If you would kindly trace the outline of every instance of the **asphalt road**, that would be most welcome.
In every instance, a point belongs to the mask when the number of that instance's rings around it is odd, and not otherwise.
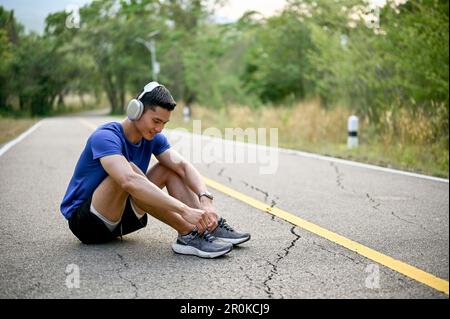
[[[449,298],[446,294],[328,240],[213,189],[217,209],[234,227],[251,232],[252,239],[222,258],[211,260],[173,254],[170,247],[176,236],[175,231],[152,217],[146,228],[112,243],[90,246],[82,244],[71,234],[66,221],[59,211],[59,206],[79,155],[92,130],[86,122],[96,126],[110,119],[103,117],[67,117],[47,119],[34,131],[0,157],[0,298],[278,298]],[[252,198],[283,210],[447,281],[449,277],[449,183],[361,167],[338,162],[282,152],[272,158],[261,156],[249,164],[225,159],[229,151],[224,145],[214,146],[209,142],[201,147],[202,155],[199,160],[198,151],[187,138],[182,145],[178,134],[167,131],[175,148],[193,161],[203,175]],[[261,173],[270,169],[269,175]]]

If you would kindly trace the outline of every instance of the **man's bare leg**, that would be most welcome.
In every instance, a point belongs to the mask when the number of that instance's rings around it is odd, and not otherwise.
[[[95,209],[103,216],[107,218],[110,222],[116,222],[120,220],[124,211],[127,197],[128,198],[129,194],[124,191],[109,175],[103,180],[94,192],[92,199],[92,204]]]
[[[167,187],[167,190],[170,195],[176,198],[185,204],[193,208],[201,208],[201,206],[197,195],[191,190],[187,187],[183,181],[180,176],[170,169],[158,163],[151,168],[146,175],[149,180],[156,185],[161,188]]]
[[[200,202],[198,197],[184,182],[181,177],[172,170],[158,163],[153,167],[149,171],[146,175],[149,180],[160,188],[167,187],[169,194],[192,208],[201,208]],[[240,244],[250,239],[250,234],[246,233],[242,233],[235,230],[229,230],[226,228],[220,228],[217,238],[234,245]],[[146,205],[137,200],[132,199],[135,204],[134,206],[139,213],[144,214],[146,211],[153,216],[163,221],[167,218],[167,212],[161,211],[160,209]],[[175,243],[172,247],[175,252],[183,254],[192,254],[204,257],[213,258],[214,256],[218,256],[224,253],[224,250],[220,250],[222,247],[217,251],[204,254],[187,249],[181,244]],[[183,234],[187,234],[193,229],[194,225],[190,225],[191,228],[179,233]],[[138,167],[133,167],[136,171],[140,171]],[[137,173],[144,175],[141,171]],[[219,217],[215,214],[217,219]]]
[[[162,189],[162,188],[166,187],[170,195],[176,198],[185,204],[191,207],[200,209],[202,208],[198,197],[183,181],[180,176],[170,169],[158,163],[150,169],[146,175],[149,180],[156,185]],[[218,218],[217,214],[215,218]]]
[[[93,207],[103,216],[112,222],[116,222],[121,219],[129,194],[122,189],[109,175],[97,188],[94,192],[92,202]],[[147,206],[142,203],[133,200],[138,207],[138,213],[142,213],[147,212],[170,226],[180,233],[188,233],[195,227],[178,214],[174,212],[157,209],[153,207]],[[138,173],[143,174],[135,165],[132,165],[133,169]]]
[[[158,163],[149,170],[146,176],[150,181],[162,189],[162,188],[166,187],[170,195],[176,198],[185,204],[193,208],[200,208],[200,203],[197,196],[187,187],[179,176],[173,171]],[[169,214],[165,211],[143,203],[139,200],[132,198],[138,213],[143,214],[146,212],[165,223],[171,225],[167,222],[167,218],[173,219],[175,214],[185,222],[180,222],[184,231],[180,231],[176,228],[181,234],[189,233],[195,226],[184,220],[179,214],[172,212]],[[137,167],[133,167],[136,172]],[[185,227],[187,222],[188,226],[186,229]],[[142,174],[142,171],[138,171]]]
[[[151,215],[167,224],[176,230],[180,235],[187,235],[177,237],[176,242],[172,244],[172,250],[176,253],[186,255],[193,255],[204,258],[215,258],[228,253],[232,250],[233,246],[231,243],[227,243],[215,240],[211,237],[200,237],[194,233],[190,234],[195,226],[184,219],[180,214],[159,208],[153,207],[133,198],[130,198],[138,213],[143,213],[147,212]],[[92,203],[93,206],[98,212],[111,221],[118,221],[121,217],[129,194],[123,191],[119,185],[110,177],[108,176],[99,186],[94,193]],[[147,175],[143,174],[134,164],[130,164],[136,172],[145,176],[153,183],[161,188],[165,186],[173,193],[192,207],[201,206],[194,193],[188,189],[179,176],[171,170],[157,164],[151,169]]]

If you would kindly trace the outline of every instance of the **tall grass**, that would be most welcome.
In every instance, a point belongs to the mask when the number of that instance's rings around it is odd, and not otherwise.
[[[234,105],[216,110],[193,104],[191,120],[201,120],[203,130],[209,127],[219,128],[223,132],[225,128],[278,128],[279,136],[279,146],[347,159],[437,176],[449,177],[448,129],[446,136],[436,136],[437,127],[434,119],[419,111],[413,113],[403,109],[393,114],[389,111],[383,115],[378,123],[370,123],[367,118],[360,118],[359,125],[359,147],[355,149],[347,149],[347,120],[351,113],[347,107],[338,106],[328,110],[321,107],[318,101],[312,100],[298,103],[291,107],[268,107],[256,109],[245,106]],[[192,130],[192,122],[183,122],[182,107],[184,103],[180,102],[174,112],[169,128],[183,127]]]
[[[34,118],[36,119],[22,118],[18,119],[9,117],[5,118],[0,115],[0,145],[8,142],[15,138],[25,131],[40,119]]]

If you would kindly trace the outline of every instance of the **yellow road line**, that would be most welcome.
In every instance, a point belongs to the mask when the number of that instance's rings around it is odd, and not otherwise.
[[[408,264],[390,257],[372,249],[347,238],[312,223],[278,208],[269,206],[265,203],[261,202],[234,190],[206,177],[203,177],[207,185],[217,190],[258,209],[276,216],[306,230],[355,252],[367,258],[385,266],[404,275],[439,291],[449,295],[449,282]],[[80,118],[80,122],[90,128],[95,130],[97,126],[89,122],[84,119]]]
[[[387,267],[417,281],[444,293],[449,295],[449,282],[443,279],[437,277],[422,270],[388,256],[356,242],[312,223],[278,208],[269,206],[265,203],[254,199],[223,185],[213,180],[203,177],[207,185],[219,191],[258,209],[276,216],[306,230],[355,252],[363,256]]]
[[[92,129],[93,130],[94,130],[98,127],[92,123],[88,121],[83,118],[79,118],[78,120],[83,124],[88,127]]]

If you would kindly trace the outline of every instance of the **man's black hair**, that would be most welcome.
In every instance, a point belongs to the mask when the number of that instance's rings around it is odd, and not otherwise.
[[[155,106],[159,106],[170,111],[171,111],[175,108],[176,104],[173,98],[168,89],[161,85],[157,87],[150,92],[146,93],[140,100],[144,105],[144,109],[149,108],[155,110]]]

